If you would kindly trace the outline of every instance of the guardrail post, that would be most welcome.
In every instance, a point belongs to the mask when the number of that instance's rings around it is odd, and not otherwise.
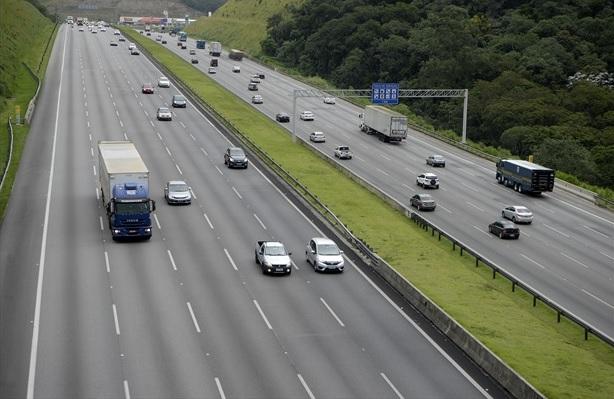
[[[479,257],[476,256],[475,259],[475,267],[478,267],[479,265]]]
[[[455,251],[456,247],[456,243],[454,241],[452,242],[453,246],[453,251]]]
[[[438,241],[441,241],[441,232],[438,232]]]
[[[463,248],[464,247],[460,246],[460,256],[463,256]]]
[[[492,271],[492,279],[495,279],[496,277],[497,270],[493,268]]]
[[[561,317],[561,312],[559,311],[557,311],[557,323],[560,323]]]
[[[432,228],[432,238],[434,236],[435,230],[436,229]]]
[[[533,295],[533,307],[536,307],[537,297],[536,295]]]
[[[512,292],[515,292],[515,287],[517,283],[514,281],[512,281]]]
[[[584,328],[584,335],[585,341],[588,340],[588,334],[589,330],[590,329]]]

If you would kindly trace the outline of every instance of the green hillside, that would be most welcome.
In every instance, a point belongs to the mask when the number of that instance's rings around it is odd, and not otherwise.
[[[267,21],[270,16],[283,10],[286,6],[300,4],[304,0],[230,0],[209,17],[202,17],[188,27],[187,31],[191,36],[220,41],[226,46],[242,49],[253,55],[261,55],[260,43],[266,36]]]

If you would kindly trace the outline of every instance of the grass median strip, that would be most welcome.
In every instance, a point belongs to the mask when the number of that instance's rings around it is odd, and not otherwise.
[[[133,31],[125,31],[126,35],[146,49],[246,137],[265,151],[279,164],[313,192],[359,237],[367,243],[392,266],[437,303],[473,334],[547,396],[560,398],[567,397],[608,398],[614,396],[614,349],[594,338],[584,341],[582,330],[572,323],[564,320],[557,325],[556,314],[542,305],[532,308],[532,298],[520,290],[512,293],[510,283],[501,278],[493,279],[490,270],[483,267],[475,267],[473,259],[453,251],[447,240],[437,241],[375,195],[353,181],[306,147],[292,142],[290,135],[275,123],[172,52]]]

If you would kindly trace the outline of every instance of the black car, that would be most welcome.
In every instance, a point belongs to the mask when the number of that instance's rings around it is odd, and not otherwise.
[[[435,210],[436,204],[434,200],[431,195],[427,194],[416,194],[410,198],[410,204],[415,207],[419,210]]]
[[[180,95],[174,95],[172,99],[172,106],[176,108],[184,108],[187,106],[187,102],[184,96]]]
[[[499,236],[499,238],[506,238],[506,237],[514,239],[518,239],[520,235],[520,231],[518,227],[512,222],[507,220],[497,220],[489,225],[489,232]]]
[[[248,165],[248,160],[242,148],[236,147],[231,147],[226,150],[224,157],[224,162],[227,167],[230,168],[234,167],[247,169]]]
[[[277,114],[276,115],[276,121],[283,123],[286,122],[290,122],[290,118],[288,114],[284,113],[279,113]]]
[[[199,62],[199,60],[195,58],[192,58],[191,61],[192,64],[198,64]]]

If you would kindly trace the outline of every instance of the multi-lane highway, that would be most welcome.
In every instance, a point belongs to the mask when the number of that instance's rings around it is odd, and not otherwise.
[[[334,146],[348,144],[356,156],[350,161],[339,161],[352,172],[373,184],[402,204],[409,206],[409,199],[413,194],[425,191],[416,185],[416,176],[422,172],[434,172],[440,177],[441,189],[429,191],[438,203],[434,213],[421,213],[424,217],[577,316],[614,338],[614,217],[612,213],[558,188],[539,197],[528,196],[496,184],[494,164],[415,131],[410,132],[408,139],[400,145],[387,144],[363,133],[358,129],[360,108],[339,99],[335,105],[324,104],[321,98],[300,98],[297,104],[297,114],[304,110],[315,112],[315,122],[302,121],[292,114],[293,89],[313,89],[304,84],[246,59],[240,62],[230,60],[224,51],[215,74],[209,76],[249,103],[254,93],[261,94],[265,103],[253,106],[272,118],[279,112],[285,112],[296,118],[296,134],[306,140],[312,131],[324,131],[328,142],[313,146],[332,157]],[[501,240],[488,232],[488,224],[501,216],[502,208],[511,205],[525,205],[533,211],[535,218],[531,226],[520,226],[521,237],[518,241]],[[187,50],[177,46],[177,38],[166,35],[166,47],[188,60],[193,57],[187,52],[195,47],[195,41],[189,38]],[[431,154],[442,154],[448,159],[445,169],[425,166],[425,158]],[[256,92],[246,90],[249,80],[256,71],[264,71],[266,76]],[[211,58],[206,50],[196,49],[197,67],[206,72]],[[232,65],[241,65],[241,74],[232,73]],[[291,130],[292,123],[284,125]]]
[[[157,107],[168,104],[176,89],[157,89],[153,95],[140,94],[142,82],[155,82],[161,73],[143,56],[130,56],[125,43],[111,48],[112,32],[89,33],[63,26],[59,31],[0,236],[0,397],[216,398],[235,397],[288,398],[362,397],[367,398],[437,397],[444,398],[503,397],[504,393],[422,320],[410,318],[392,298],[348,258],[348,269],[342,274],[318,275],[305,263],[303,250],[310,237],[325,235],[253,165],[248,170],[227,170],[223,164],[223,151],[232,143],[192,106],[174,111],[173,122],[158,122],[155,117]],[[98,187],[96,143],[100,140],[133,140],[151,172],[152,197],[157,201],[152,239],[146,242],[116,243],[111,240]],[[294,268],[290,277],[263,276],[253,260],[253,246],[258,239],[281,239],[293,253]],[[191,186],[195,197],[191,206],[167,206],[162,195],[165,181],[184,178]]]

